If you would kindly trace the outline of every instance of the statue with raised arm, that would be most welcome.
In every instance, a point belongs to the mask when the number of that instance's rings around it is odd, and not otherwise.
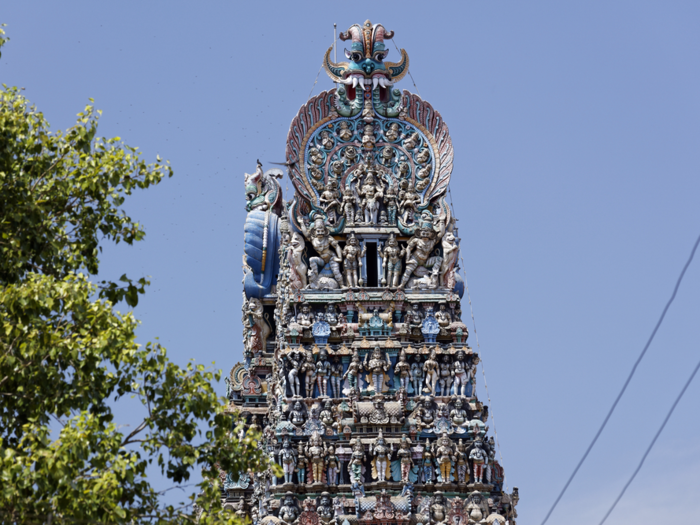
[[[340,271],[340,262],[342,262],[342,252],[339,244],[330,234],[322,218],[315,219],[313,228],[307,226],[302,217],[298,217],[299,226],[305,237],[309,240],[318,254],[318,257],[313,257],[309,260],[310,270],[309,272],[310,278],[309,288],[328,288],[333,289],[343,287],[343,280]],[[329,267],[333,277],[324,274]],[[335,280],[335,286],[330,282]],[[334,249],[335,253],[331,250]]]
[[[417,233],[410,240],[406,248],[406,268],[401,282],[399,286],[401,288],[406,286],[414,272],[421,268],[420,277],[428,274],[430,269],[437,265],[438,271],[443,260],[441,256],[430,256],[438,241],[445,233],[445,217],[441,215],[438,219],[438,224],[436,228],[432,228],[424,224]]]

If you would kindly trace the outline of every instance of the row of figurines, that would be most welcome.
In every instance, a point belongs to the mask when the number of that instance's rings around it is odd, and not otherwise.
[[[436,312],[431,304],[422,305],[414,302],[404,313],[392,304],[380,311],[378,306],[367,308],[360,303],[357,304],[357,327],[361,333],[383,328],[391,331],[395,328],[394,324],[403,322],[410,333],[421,334],[425,336],[436,336],[453,328],[461,329],[465,342],[468,336],[468,329],[461,321],[461,309],[459,303],[448,309],[446,302],[440,302]],[[294,313],[290,310],[285,321],[289,330],[294,330],[300,334],[311,334],[315,337],[322,336],[343,335],[354,322],[356,313],[354,308],[346,308],[345,315],[337,313],[335,303],[327,303],[325,311],[319,310],[314,311],[308,303],[303,303],[300,307],[298,312]],[[345,326],[339,330],[340,324]]]
[[[295,448],[287,437],[280,447],[276,439],[267,442],[268,454],[282,467],[284,483],[296,483],[308,485],[321,483],[331,486],[348,483],[353,485],[374,482],[382,483],[389,481],[428,484],[470,483],[499,485],[502,480],[502,473],[495,459],[495,444],[493,438],[485,439],[479,433],[466,444],[461,438],[457,443],[444,433],[432,443],[427,438],[424,444],[419,442],[415,444],[404,434],[398,443],[386,441],[381,432],[374,440],[363,440],[356,438],[350,441],[350,448],[336,447],[323,439],[320,433],[316,432],[306,441],[300,441]],[[273,475],[272,484],[277,485],[277,480]]]
[[[350,515],[360,520],[371,522],[373,518],[382,522],[391,521],[403,523],[412,521],[411,516],[415,515],[417,521],[432,525],[462,525],[468,523],[488,523],[494,525],[514,524],[517,514],[515,507],[519,501],[519,492],[516,486],[510,495],[499,491],[486,494],[476,489],[462,497],[455,495],[448,497],[440,490],[414,494],[414,487],[410,484],[405,484],[399,496],[393,496],[385,489],[368,497],[361,485],[353,487],[352,498],[339,495],[334,497],[326,490],[316,497],[308,497],[300,501],[297,495],[289,490],[281,496],[279,502],[275,502],[269,493],[250,496],[250,515],[244,498],[226,505],[242,519],[250,517],[255,525],[267,516],[276,514],[283,524],[297,524],[303,511],[310,519],[303,523],[321,523],[325,525],[342,525]],[[353,507],[355,512],[347,514]]]
[[[379,282],[384,286],[419,289],[435,289],[439,287],[451,290],[455,287],[459,244],[453,220],[446,226],[447,215],[439,214],[436,220],[430,211],[424,210],[418,219],[415,232],[405,246],[401,248],[395,234],[391,234],[383,248],[378,247],[382,262]],[[300,216],[297,220],[301,233],[288,231],[283,233],[281,249],[288,264],[290,286],[294,289],[326,289],[355,288],[365,285],[361,280],[363,260],[366,254],[366,245],[362,247],[354,232],[347,236],[344,248],[333,236],[322,217],[315,217],[312,225],[308,217]],[[304,237],[310,242],[318,256],[305,258],[306,247]]]
[[[361,360],[356,348],[349,363],[344,364],[338,354],[334,355],[331,363],[327,349],[321,349],[316,360],[311,350],[294,349],[282,355],[278,369],[278,382],[285,396],[300,397],[305,393],[305,398],[328,397],[340,398],[346,396],[353,390],[359,395],[365,393],[376,394],[402,390],[406,396],[428,394],[444,396],[454,395],[472,397],[475,392],[476,374],[479,357],[475,354],[468,355],[461,349],[454,356],[447,354],[438,355],[435,347],[423,362],[420,354],[409,355],[402,349],[395,364],[389,354],[376,347]]]
[[[344,400],[337,404],[331,399],[327,399],[323,405],[317,402],[310,406],[298,399],[279,399],[277,404],[272,405],[268,414],[268,422],[262,431],[268,440],[277,435],[309,436],[318,432],[325,436],[350,436],[355,431],[368,428],[396,430],[400,428],[406,428],[414,435],[421,434],[425,435],[438,434],[483,436],[489,428],[485,424],[488,417],[488,407],[478,402],[465,404],[460,397],[436,400],[431,396],[408,400],[397,393],[396,400],[388,400],[382,395],[374,396],[371,401],[360,401],[359,397],[352,398],[348,401]]]

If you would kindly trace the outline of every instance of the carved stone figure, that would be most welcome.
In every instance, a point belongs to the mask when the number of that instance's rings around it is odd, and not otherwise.
[[[352,190],[351,186],[346,186],[343,192],[342,205],[342,210],[344,215],[346,219],[346,226],[355,226],[355,205],[359,203],[357,203],[357,198]]]
[[[389,447],[386,443],[380,430],[377,438],[370,446],[370,454],[374,456],[372,463],[372,474],[373,478],[380,482],[386,481],[386,477],[390,474],[390,469],[391,451]]]
[[[396,365],[394,369],[394,377],[399,379],[399,385],[408,391],[410,377],[411,373],[411,366],[407,361],[407,357],[405,351],[403,348],[399,356],[399,360]]]
[[[289,370],[287,377],[289,382],[290,388],[292,392],[292,396],[300,396],[300,385],[299,374],[302,364],[302,362],[298,353],[296,352],[288,354],[287,359]]]
[[[439,482],[448,483],[451,481],[451,472],[452,466],[456,461],[454,444],[448,436],[446,432],[444,432],[434,445],[434,453],[439,469],[440,474],[439,478]]]
[[[313,397],[313,393],[314,383],[316,371],[316,365],[311,350],[307,350],[305,354],[305,360],[301,368],[301,372],[304,373],[305,377],[306,397],[309,398]]]
[[[359,356],[356,349],[348,368],[343,377],[343,379],[347,378],[350,388],[354,388],[359,390],[358,384],[358,380],[360,373],[362,369],[362,364],[360,360]]]
[[[301,234],[297,232],[292,232],[291,239],[287,252],[287,256],[290,267],[290,287],[297,290],[305,288],[308,286],[307,274],[308,267],[303,260],[303,253],[305,249],[305,243]]]
[[[310,240],[313,247],[318,254],[318,257],[313,257],[309,260],[310,268],[310,280],[309,287],[314,289],[323,288],[337,289],[343,286],[343,282],[339,264],[342,260],[342,254],[340,246],[333,238],[330,234],[323,220],[319,218],[315,219],[313,229],[307,226],[302,217],[298,218],[299,227],[306,238]],[[322,275],[327,265],[329,266],[333,277]],[[335,248],[335,258],[331,249]],[[334,279],[336,284],[331,283]]]
[[[418,303],[413,303],[410,310],[407,314],[406,318],[406,322],[411,332],[416,334],[420,334],[420,330],[422,326],[423,320],[422,314],[420,312]]]
[[[465,484],[468,480],[469,470],[468,457],[466,453],[466,448],[461,438],[457,446],[456,459],[457,459],[456,464],[457,480],[459,484]]]
[[[311,464],[313,483],[323,483],[323,476],[326,452],[324,443],[319,433],[315,431],[311,436],[308,444],[305,449],[305,453]]]
[[[402,263],[401,259],[405,253],[405,249],[399,249],[398,243],[394,234],[392,233],[389,238],[385,247],[381,254],[382,258],[382,267],[384,276],[381,281],[382,286],[387,285],[393,287],[397,287],[401,277]]]
[[[340,461],[338,457],[335,452],[335,448],[333,446],[329,446],[326,457],[327,479],[329,485],[337,485],[340,465]]]
[[[466,396],[466,388],[469,381],[467,370],[467,365],[465,361],[465,353],[461,350],[457,352],[455,361],[453,364],[454,390],[456,395]]]
[[[335,355],[333,359],[333,363],[331,366],[331,383],[332,393],[333,397],[338,398],[342,397],[341,386],[341,379],[343,375],[343,366],[339,356]]]
[[[306,417],[304,412],[302,403],[300,401],[296,401],[293,406],[292,410],[290,412],[290,422],[294,425],[298,427],[303,426],[306,420]]]
[[[364,211],[364,223],[369,225],[371,224],[376,225],[378,221],[379,203],[383,196],[383,190],[381,185],[376,182],[373,172],[368,170],[368,172],[362,184],[359,189],[359,194],[362,198],[361,206]]]
[[[364,128],[362,139],[362,144],[364,149],[369,150],[373,149],[376,142],[376,139],[374,135],[374,129],[371,124],[367,124]]]
[[[329,150],[333,149],[334,143],[333,139],[330,132],[328,131],[322,131],[321,136],[321,144],[324,149]]]
[[[455,237],[454,233],[450,231],[445,234],[442,239],[443,261],[442,259],[440,270],[440,286],[452,290],[455,285],[455,269],[457,260],[459,253],[459,248],[458,241]]]
[[[355,288],[359,286],[358,271],[361,266],[361,259],[365,256],[366,250],[366,246],[360,249],[358,240],[352,232],[347,239],[347,243],[342,252],[343,256],[343,265],[346,283],[348,288]]]
[[[411,366],[410,376],[413,387],[414,395],[418,396],[422,395],[423,370],[423,366],[420,355],[416,355],[414,363]]]
[[[349,472],[351,484],[357,484],[362,483],[362,466],[366,458],[364,446],[358,437],[353,445],[353,449],[349,466]]]
[[[319,354],[319,358],[315,370],[316,383],[318,388],[320,397],[328,397],[328,380],[330,376],[330,370],[331,366],[327,359],[328,357],[327,352],[324,348]]]
[[[365,357],[364,364],[363,363],[364,368],[371,376],[373,386],[376,393],[380,395],[383,391],[384,383],[384,374],[388,371],[390,364],[390,359],[382,354],[379,346],[375,346],[370,358],[369,352]]]
[[[338,217],[341,213],[341,209],[342,205],[340,199],[340,195],[337,189],[337,181],[334,179],[330,179],[324,190],[319,197],[319,201],[328,218],[328,222],[332,225],[335,225],[338,221]]]
[[[373,402],[373,410],[369,417],[369,422],[373,424],[380,424],[378,425],[386,424],[390,422],[390,418],[386,411],[385,404],[382,396],[380,395],[375,398]]]
[[[399,136],[400,132],[398,124],[394,122],[390,126],[385,135],[386,139],[388,142],[392,142],[396,141]]]
[[[466,433],[468,425],[468,416],[467,412],[463,408],[463,403],[460,397],[455,400],[454,408],[450,411],[450,419],[454,432],[461,434]]]
[[[297,456],[296,471],[297,475],[298,483],[302,484],[306,484],[307,480],[307,471],[309,464],[308,458],[307,458],[303,447],[303,443],[299,441],[297,452]]]
[[[246,211],[250,212],[257,209],[264,211],[270,210],[276,213],[281,211],[282,192],[279,184],[276,179],[282,178],[284,172],[280,169],[275,168],[263,173],[262,165],[258,159],[255,174],[245,174],[244,180],[246,201]]]
[[[399,445],[399,449],[397,452],[397,457],[400,461],[401,475],[401,480],[404,484],[409,482],[409,474],[414,465],[411,448],[412,442],[405,434],[403,434]]]
[[[245,346],[246,350],[252,354],[260,353],[265,349],[268,337],[271,331],[271,328],[263,316],[263,306],[261,301],[256,298],[250,298],[244,305]]]
[[[470,452],[469,457],[473,465],[473,475],[475,483],[483,483],[484,474],[485,468],[488,464],[488,455],[484,447],[484,445],[481,439],[476,439],[474,445]]]
[[[428,274],[428,270],[437,265],[438,271],[443,258],[439,256],[430,256],[437,242],[445,234],[445,219],[442,215],[438,217],[437,236],[434,233],[433,228],[423,227],[419,230],[418,234],[413,236],[406,247],[406,267],[400,287],[405,287],[414,272],[420,267],[424,269],[424,274]]]
[[[435,317],[439,325],[442,330],[446,330],[448,328],[452,321],[450,313],[446,310],[446,306],[444,302],[440,303],[438,312],[435,313]]]
[[[283,470],[285,483],[292,483],[292,477],[297,465],[297,454],[290,444],[289,439],[285,439],[278,455],[280,464]]]
[[[295,318],[295,322],[300,326],[302,330],[310,330],[314,322],[314,314],[312,313],[308,304],[304,303],[301,307],[301,312],[298,313]]]
[[[422,455],[422,468],[423,484],[434,484],[435,466],[434,459],[430,444],[429,439],[426,440]]]
[[[426,388],[432,395],[436,395],[436,391],[439,375],[439,366],[435,349],[433,349],[429,357],[423,365],[423,370],[425,377]]]
[[[420,202],[420,197],[413,188],[408,188],[402,196],[399,192],[399,203],[398,210],[401,216],[402,222],[407,225],[412,225],[415,221],[415,214],[417,213]]]
[[[476,490],[469,495],[467,502],[466,511],[470,523],[484,523],[485,518],[489,515],[488,506],[481,493]]]
[[[347,121],[344,120],[340,122],[338,129],[338,136],[344,141],[346,142],[351,140],[353,134],[348,125]]]
[[[333,509],[332,502],[329,492],[323,492],[320,497],[316,511],[319,517],[322,522],[327,524],[332,520],[333,516]]]
[[[446,396],[450,395],[450,391],[452,380],[452,364],[449,355],[445,354],[442,358],[442,362],[440,365],[440,381],[441,395]]]
[[[298,501],[294,495],[290,492],[287,492],[284,497],[282,504],[279,510],[279,518],[286,523],[291,524],[295,522],[300,514],[300,510],[298,506]]]

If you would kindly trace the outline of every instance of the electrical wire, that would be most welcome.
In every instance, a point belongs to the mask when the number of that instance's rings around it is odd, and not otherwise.
[[[662,424],[655,435],[634,472],[623,488],[618,496],[599,524],[599,525],[603,525],[625,493],[627,489],[637,475],[644,463],[647,457],[670,418],[676,407],[694,378],[700,368],[700,361],[698,363],[668,412]]]
[[[622,388],[593,439],[560,493],[541,524],[542,525],[546,523],[566,491],[603,431],[621,398],[626,390],[637,368],[647,351],[665,317],[668,310],[675,298],[683,278],[694,256],[700,242],[700,236],[698,236],[689,257],[682,270],[678,278],[672,294],[665,306],[660,317],[640,355],[637,359]]]

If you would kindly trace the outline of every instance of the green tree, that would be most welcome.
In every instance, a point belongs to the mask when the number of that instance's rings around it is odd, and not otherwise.
[[[145,163],[138,152],[117,138],[103,139],[96,136],[99,113],[89,104],[68,131],[52,133],[43,115],[25,99],[17,88],[2,86],[0,102],[0,523],[141,523],[190,523],[196,520],[193,503],[201,510],[200,523],[227,522],[236,519],[221,513],[218,465],[226,472],[268,469],[268,460],[258,444],[259,434],[249,431],[242,440],[237,437],[245,422],[225,411],[225,400],[217,396],[211,385],[221,373],[190,362],[184,369],[169,361],[164,348],[157,344],[138,345],[135,334],[138,323],[131,313],[120,314],[113,306],[123,300],[132,308],[148,284],[143,278],[135,282],[123,275],[118,282],[90,282],[98,271],[101,242],[130,243],[144,239],[144,228],[125,213],[121,205],[133,191],[151,187],[173,173],[168,163],[158,158],[154,164]],[[147,467],[154,463],[174,486],[184,484],[197,468],[203,471],[203,480],[190,498],[180,505],[166,505],[147,477]],[[143,422],[124,431],[114,420],[113,403],[136,397],[143,407]],[[0,27],[0,48],[7,41]]]

